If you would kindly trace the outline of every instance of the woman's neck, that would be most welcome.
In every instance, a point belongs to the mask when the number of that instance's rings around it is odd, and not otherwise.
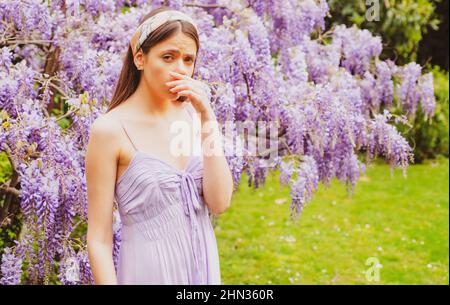
[[[142,114],[149,115],[154,115],[163,117],[172,115],[177,112],[181,109],[183,105],[179,102],[166,97],[157,96],[153,94],[145,84],[141,82],[136,90],[130,98],[130,102],[137,111]]]

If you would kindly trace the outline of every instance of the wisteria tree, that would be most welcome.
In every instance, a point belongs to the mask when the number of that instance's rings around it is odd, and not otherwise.
[[[366,30],[343,26],[325,29],[328,6],[326,0],[249,0],[245,1],[189,0],[150,1],[136,0],[57,0],[53,1],[25,0],[0,0],[0,151],[6,154],[10,162],[12,175],[0,188],[0,224],[7,218],[15,205],[19,207],[24,219],[20,236],[13,246],[6,248],[2,257],[0,283],[4,284],[60,282],[64,284],[80,284],[93,283],[84,239],[75,238],[72,233],[87,221],[87,203],[84,158],[91,123],[105,111],[114,90],[128,43],[142,16],[160,5],[167,5],[194,17],[199,26],[201,47],[194,77],[203,80],[210,88],[211,103],[221,124],[228,122],[277,122],[279,128],[275,139],[279,144],[276,156],[269,161],[265,154],[236,153],[237,142],[226,141],[225,149],[236,187],[243,173],[247,174],[249,186],[262,187],[269,170],[280,169],[280,182],[290,188],[292,219],[296,219],[304,206],[311,198],[320,181],[327,186],[335,177],[346,184],[351,194],[366,164],[378,156],[384,157],[392,168],[400,167],[405,171],[412,160],[412,148],[394,126],[413,120],[418,107],[429,118],[433,117],[435,105],[432,73],[423,74],[421,66],[413,62],[404,66],[397,66],[393,60],[379,60],[383,41]],[[120,218],[114,225],[114,257],[116,263],[120,242]],[[237,124],[230,126],[233,138],[240,138],[240,130]]]

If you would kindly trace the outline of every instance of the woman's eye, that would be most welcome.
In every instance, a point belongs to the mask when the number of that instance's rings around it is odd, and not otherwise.
[[[173,56],[169,55],[162,57],[165,59],[173,59]],[[193,59],[191,58],[187,58],[187,61],[193,62]]]

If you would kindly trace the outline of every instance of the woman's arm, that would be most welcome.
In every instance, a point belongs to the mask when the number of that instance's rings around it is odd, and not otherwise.
[[[208,93],[208,85],[200,81],[176,72],[169,72],[175,80],[166,83],[167,86],[171,87],[171,91],[179,96],[184,96],[189,98],[190,102],[196,111],[200,115],[201,127],[201,143],[203,159],[203,193],[205,201],[210,211],[215,214],[223,213],[230,205],[233,189],[233,184],[232,175],[227,162],[222,146],[222,136],[218,127],[218,123],[210,104],[210,97]]]
[[[114,132],[115,127],[103,117],[98,117],[92,125],[85,161],[86,173],[88,209],[88,220],[87,243],[88,253],[95,284],[117,284],[117,280],[113,260],[113,203],[118,154],[118,148],[117,133]]]
[[[222,142],[222,135],[220,132],[218,123],[212,109],[209,107],[208,111],[200,116],[201,122],[201,141],[203,153],[203,194],[207,205],[212,213],[217,214],[223,213],[230,205],[233,191],[233,184],[232,175],[224,153]]]

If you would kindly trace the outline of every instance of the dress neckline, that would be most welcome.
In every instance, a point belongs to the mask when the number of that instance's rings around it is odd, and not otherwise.
[[[179,169],[177,168],[173,165],[159,158],[152,154],[139,150],[135,150],[135,152],[129,163],[127,167],[120,177],[118,179],[116,185],[119,185],[134,165],[135,162],[139,154],[143,155],[163,164],[179,174],[182,174],[187,173],[194,158],[194,156],[190,154],[187,164],[184,169]]]
[[[136,150],[135,152],[135,156],[138,153],[140,153],[144,155],[160,162],[164,164],[178,172],[186,172],[188,169],[190,165],[192,158],[193,160],[193,155],[190,155],[188,159],[188,161],[186,165],[183,169],[179,169],[173,165],[162,159],[157,157],[154,155],[140,150]]]

